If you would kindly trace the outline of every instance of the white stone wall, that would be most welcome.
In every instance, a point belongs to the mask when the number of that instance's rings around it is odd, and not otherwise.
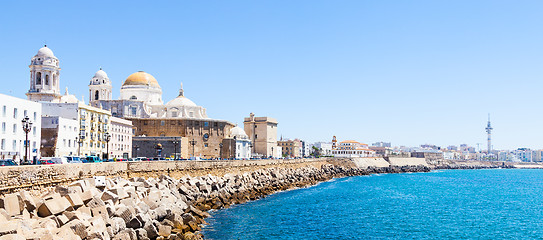
[[[41,120],[42,108],[41,104],[35,102],[6,95],[0,93],[0,159],[14,159],[18,162],[22,159],[24,159],[25,153],[24,142],[26,137],[22,127],[22,121],[26,114],[32,123],[32,129],[28,134],[30,146],[30,150],[29,159],[39,158],[40,154],[41,126]]]

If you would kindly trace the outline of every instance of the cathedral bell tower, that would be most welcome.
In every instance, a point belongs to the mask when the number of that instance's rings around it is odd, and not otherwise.
[[[90,80],[89,87],[89,102],[91,106],[97,106],[101,105],[97,102],[100,100],[111,100],[112,96],[112,86],[109,78],[105,71],[104,72],[101,67],[100,70],[95,73],[94,77]]]
[[[59,60],[54,55],[52,51],[45,45],[44,47],[40,48],[38,52],[31,60],[31,64],[29,65],[30,71],[30,89],[26,94],[29,100],[39,102],[58,102],[61,96],[59,82],[59,73],[61,69],[59,66]]]

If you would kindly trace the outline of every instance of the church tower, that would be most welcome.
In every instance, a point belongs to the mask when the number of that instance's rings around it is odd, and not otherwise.
[[[112,86],[110,80],[107,75],[105,71],[103,71],[101,67],[100,70],[95,73],[94,77],[90,80],[89,87],[89,97],[90,105],[94,106],[98,106],[97,102],[100,100],[112,100]]]
[[[29,65],[30,71],[30,89],[26,94],[29,100],[39,102],[58,102],[61,96],[59,82],[59,73],[61,69],[59,66],[59,60],[54,55],[52,51],[45,45],[44,47],[40,48],[38,52],[31,60],[31,64]]]

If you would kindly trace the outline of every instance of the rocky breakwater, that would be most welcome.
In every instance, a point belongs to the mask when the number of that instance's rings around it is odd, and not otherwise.
[[[336,177],[382,173],[417,171],[429,171],[428,167],[395,167],[362,169],[354,167],[329,164],[324,164],[319,168],[312,166],[296,168],[268,168],[236,174],[226,174],[220,177],[210,175],[195,177],[187,176],[177,179],[163,175],[156,178],[110,178],[98,177],[79,180],[68,185],[51,188],[40,195],[34,195],[27,191],[21,191],[3,196],[0,200],[0,239],[180,239],[203,239],[199,232],[200,226],[205,223],[204,219],[209,216],[207,210],[224,208],[231,205],[257,199],[277,191],[310,185]]]

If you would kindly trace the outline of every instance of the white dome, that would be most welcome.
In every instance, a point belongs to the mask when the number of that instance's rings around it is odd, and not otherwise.
[[[56,58],[53,53],[51,49],[49,49],[45,44],[45,46],[39,49],[37,55],[37,56],[44,57],[52,58]]]
[[[78,103],[79,101],[74,95],[68,94],[66,94],[62,96],[60,100],[60,103]]]
[[[171,108],[178,107],[176,108],[187,107],[195,107],[197,106],[194,102],[187,98],[183,96],[178,96],[178,97],[168,102],[166,105],[167,108]]]
[[[230,133],[231,137],[236,137],[238,139],[247,139],[248,137],[248,136],[243,129],[237,126],[230,130]]]
[[[90,85],[100,85],[102,84],[109,85],[111,84],[108,77],[106,72],[101,69],[100,70],[96,72],[94,76],[90,81]]]
[[[94,78],[105,79],[109,78],[108,77],[107,73],[101,69],[95,73]]]

